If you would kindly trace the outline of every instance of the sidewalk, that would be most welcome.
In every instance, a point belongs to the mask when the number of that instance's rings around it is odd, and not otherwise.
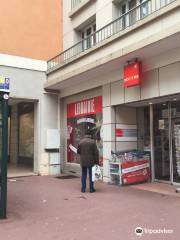
[[[5,240],[87,240],[122,240],[145,239],[156,240],[161,239],[176,240],[180,240],[180,198],[175,196],[170,196],[133,188],[134,187],[122,187],[112,186],[101,183],[96,184],[97,193],[80,193],[80,179],[78,178],[65,180],[49,177],[32,176],[32,177],[17,178],[17,181],[8,181],[8,219],[0,222],[0,239]],[[136,227],[155,229],[172,229],[174,232],[170,234],[144,234],[141,238],[134,233]]]

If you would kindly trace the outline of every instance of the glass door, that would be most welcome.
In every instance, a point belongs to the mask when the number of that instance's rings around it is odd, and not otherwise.
[[[180,183],[180,101],[175,101],[171,103],[171,111],[172,121],[171,119],[172,125],[172,181],[178,183]]]
[[[122,29],[126,28],[127,24],[127,16],[125,16],[126,10],[126,4],[123,4],[121,8],[121,14],[123,15],[122,20]]]
[[[159,180],[170,181],[171,183],[175,182],[176,183],[180,183],[180,101],[170,101],[172,102],[159,104],[153,106],[154,110],[154,118],[153,122],[154,128],[154,156],[155,174],[155,178]]]
[[[167,102],[162,104],[158,104],[153,106],[154,110],[154,115],[153,119],[154,125],[153,123],[154,133],[154,159],[155,175],[155,179],[166,181],[170,181],[171,180],[170,175],[170,147],[171,149],[170,140],[170,135],[171,131],[170,124],[170,106]]]

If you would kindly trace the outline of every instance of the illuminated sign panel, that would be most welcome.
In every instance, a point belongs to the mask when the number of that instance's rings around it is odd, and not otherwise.
[[[141,74],[142,70],[141,69],[141,63],[139,62],[134,62],[136,63],[132,63],[124,67],[124,85],[126,88],[134,86],[140,85],[141,81]]]

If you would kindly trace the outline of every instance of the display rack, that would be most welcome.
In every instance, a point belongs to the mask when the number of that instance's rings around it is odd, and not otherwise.
[[[126,151],[112,152],[112,156],[109,162],[109,171],[110,179],[109,183],[112,184],[119,185],[123,185],[136,183],[148,181],[149,179],[149,172],[150,174],[149,168],[150,156],[151,155],[146,152],[139,151],[135,150],[130,150]]]
[[[175,145],[175,149],[176,163],[177,173],[179,177],[180,175],[180,126],[179,124],[175,124],[174,127],[174,131]]]
[[[110,176],[110,183],[113,184],[118,185],[122,185],[121,169],[121,164],[117,162],[113,162],[111,161],[109,162]]]

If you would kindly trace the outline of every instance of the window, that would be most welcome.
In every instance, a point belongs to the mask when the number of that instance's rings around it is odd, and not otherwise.
[[[127,23],[126,18],[126,16],[123,16],[122,19],[122,28],[124,29],[126,26],[126,21]],[[127,12],[126,9],[126,4],[123,4],[122,7],[122,15],[123,15]]]
[[[140,4],[142,4],[140,8],[140,19],[144,18],[145,17],[149,14],[150,10],[149,12],[149,2],[148,2],[145,0],[140,0]]]
[[[163,7],[173,1],[171,0],[160,0],[160,7]]]
[[[149,15],[150,11],[150,2],[147,2],[147,0],[126,0],[128,1],[124,1],[119,5],[120,7],[120,16],[122,16],[122,29],[123,29],[134,24],[137,21],[141,19],[142,19],[148,15]],[[140,7],[137,6],[141,5],[140,6]],[[162,0],[164,1],[166,0]]]
[[[99,162],[102,167],[103,163],[103,148],[101,136],[102,118],[102,96],[97,96],[95,97],[90,99],[86,99],[76,102],[69,103],[67,106],[67,162],[72,163],[79,163],[79,159],[76,153],[78,145],[80,141],[84,136],[87,130],[91,130],[94,139],[96,139],[97,146],[99,151]]]
[[[96,37],[95,34],[92,33],[95,33],[96,29],[96,24],[94,23],[90,25],[89,25],[82,30],[81,33],[81,39],[83,40],[82,42],[82,46],[83,50],[84,50],[91,48],[94,44],[95,46],[96,41]]]
[[[126,28],[126,27],[131,25],[135,23],[137,20],[137,9],[132,10],[137,6],[137,0],[131,0],[129,1],[125,1],[121,3],[123,4],[120,4],[120,16],[122,16],[122,29]],[[129,14],[125,14],[128,12],[129,12]]]
[[[136,22],[137,18],[136,13],[137,15],[137,10],[133,8],[137,7],[136,6],[136,0],[133,0],[129,1],[128,5],[130,13],[129,14],[129,25],[132,25]],[[135,10],[132,10],[133,9]]]
[[[75,8],[83,2],[83,0],[71,0],[71,9],[74,9]]]

